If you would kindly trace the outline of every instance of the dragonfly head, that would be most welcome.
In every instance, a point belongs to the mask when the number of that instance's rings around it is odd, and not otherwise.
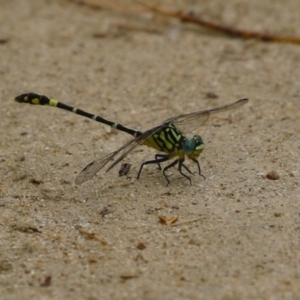
[[[203,150],[204,148],[204,144],[202,138],[198,135],[196,135],[192,138],[188,139],[188,138],[183,141],[182,145],[182,149],[185,154],[192,158],[197,158]]]

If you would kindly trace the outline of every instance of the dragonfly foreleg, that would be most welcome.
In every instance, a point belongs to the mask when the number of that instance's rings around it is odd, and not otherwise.
[[[198,168],[199,175],[205,179],[207,178],[201,173],[201,168],[199,163],[198,160],[197,160],[194,158],[192,158],[192,162],[193,161],[197,164]]]

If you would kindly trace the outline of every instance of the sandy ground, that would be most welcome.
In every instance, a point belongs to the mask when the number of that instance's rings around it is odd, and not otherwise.
[[[1,125],[0,172],[0,279],[1,299],[280,299],[300,299],[300,182],[299,177],[300,143],[300,46],[235,39],[139,10],[133,13],[98,10],[68,1],[26,0],[1,0],[0,5],[0,73]],[[83,167],[95,159],[122,146],[131,137],[124,133],[112,131],[109,127],[55,108],[16,104],[11,99],[19,94],[33,91],[81,108],[142,131],[158,125],[164,120],[176,115],[214,107],[248,97],[249,103],[235,111],[216,116],[197,131],[203,137],[206,147],[199,159],[206,181],[195,173],[192,186],[174,168],[167,172],[172,183],[166,187],[163,175],[155,166],[147,166],[138,181],[135,177],[141,162],[153,157],[155,150],[139,146],[125,159],[133,165],[127,177],[118,177],[119,165],[108,173],[101,172],[90,181],[78,186],[73,181]],[[284,35],[300,36],[299,16],[300,4],[297,0],[277,1],[231,1],[230,6],[222,0],[208,1],[166,1],[164,5],[194,12],[211,20],[240,28]],[[159,223],[159,216],[170,218],[178,216],[177,227]],[[267,179],[266,174],[274,170],[281,176],[278,180]],[[123,1],[130,8],[133,2]],[[195,164],[187,163],[195,171]],[[119,30],[117,24],[127,28]]]

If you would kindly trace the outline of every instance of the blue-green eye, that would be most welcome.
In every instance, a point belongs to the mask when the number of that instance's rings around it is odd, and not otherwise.
[[[185,139],[182,145],[182,150],[183,150],[185,154],[189,155],[190,154],[194,151],[195,147],[195,143],[194,139]]]
[[[197,149],[197,147],[203,145],[204,143],[203,144],[203,140],[199,135],[195,135],[193,138],[193,139],[195,142],[195,149]]]
[[[185,139],[182,145],[182,149],[186,155],[189,155],[193,153],[199,146],[203,145],[203,141],[201,137],[199,135],[195,135],[193,138],[189,139]]]

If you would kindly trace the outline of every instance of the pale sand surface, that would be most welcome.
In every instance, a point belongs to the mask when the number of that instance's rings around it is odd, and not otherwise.
[[[271,299],[300,299],[300,182],[299,177],[300,143],[300,46],[235,39],[172,20],[155,17],[150,13],[130,14],[105,10],[97,10],[66,1],[26,0],[1,0],[0,5],[0,38],[9,42],[0,44],[0,98],[1,102],[0,153],[0,299]],[[216,116],[197,131],[203,137],[206,147],[199,159],[206,181],[195,173],[192,186],[173,168],[168,173],[171,183],[167,188],[161,171],[150,165],[143,172],[139,181],[135,179],[140,163],[155,156],[155,150],[141,146],[125,159],[133,165],[127,178],[118,176],[119,165],[108,173],[102,172],[84,184],[76,186],[73,181],[84,166],[95,159],[118,148],[130,138],[126,133],[112,131],[109,127],[57,109],[17,104],[9,100],[19,94],[31,91],[47,95],[142,131],[150,128],[173,116],[226,104],[245,97],[250,99],[249,103],[235,111]],[[166,0],[164,4],[200,14],[208,19],[245,29],[279,34],[300,36],[299,15],[300,1],[229,1],[176,1]],[[158,215],[179,216],[178,222],[198,220],[171,227],[159,223]],[[133,30],[111,30],[117,24],[156,29],[158,33]],[[267,180],[264,175],[273,170],[279,173],[279,180]],[[49,275],[51,279],[49,287],[40,286]],[[95,234],[94,239],[89,239],[81,231]],[[217,98],[209,98],[206,93],[215,93]],[[105,34],[102,38],[92,37],[96,33]],[[194,172],[195,164],[187,163]]]

